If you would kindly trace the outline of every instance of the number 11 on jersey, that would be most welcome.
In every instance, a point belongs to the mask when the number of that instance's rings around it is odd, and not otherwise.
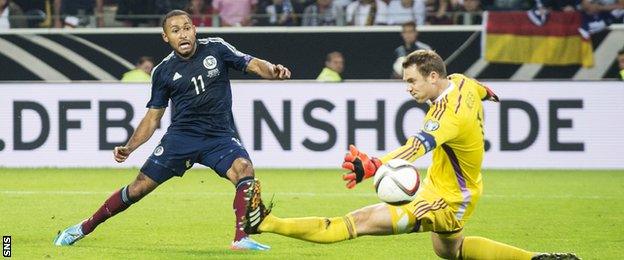
[[[198,75],[200,76],[194,77],[191,80],[193,83],[194,84],[197,95],[205,91],[205,87],[202,75]],[[201,84],[201,91],[198,84],[197,83],[198,80]]]

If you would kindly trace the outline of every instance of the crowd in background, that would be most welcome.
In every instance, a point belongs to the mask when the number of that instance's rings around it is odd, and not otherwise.
[[[483,10],[525,10],[533,13],[537,20],[546,16],[549,11],[578,11],[583,13],[585,20],[597,30],[613,23],[621,22],[624,15],[624,0],[0,0],[0,28],[46,27],[149,27],[158,26],[162,15],[173,9],[185,10],[193,15],[193,22],[196,26],[209,27],[244,26],[317,26],[350,25],[364,26],[373,25],[399,25],[412,20],[418,25],[431,24],[481,24]]]

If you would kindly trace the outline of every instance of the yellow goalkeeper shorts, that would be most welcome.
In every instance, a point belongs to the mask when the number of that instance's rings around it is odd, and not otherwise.
[[[448,205],[444,198],[439,195],[431,188],[425,185],[419,192],[415,200],[404,205],[399,206],[387,205],[391,215],[394,234],[417,232],[428,232],[430,231],[443,234],[448,233],[453,233],[461,231],[464,225],[464,220],[458,220],[456,216],[458,205]],[[476,202],[475,199],[471,204]]]

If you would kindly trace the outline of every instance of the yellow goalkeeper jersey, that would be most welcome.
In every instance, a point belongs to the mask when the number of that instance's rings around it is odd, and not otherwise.
[[[422,129],[415,135],[409,138],[405,145],[380,158],[383,163],[395,158],[400,158],[412,162],[429,151],[433,151],[433,159],[421,188],[432,190],[445,200],[455,213],[455,217],[459,220],[470,216],[482,191],[481,168],[484,152],[483,109],[482,101],[490,97],[486,88],[477,81],[460,74],[449,75],[449,85],[446,89],[437,99],[429,103],[430,107],[424,119]]]

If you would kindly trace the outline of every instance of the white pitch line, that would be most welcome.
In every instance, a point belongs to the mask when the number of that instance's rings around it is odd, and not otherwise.
[[[531,194],[520,195],[483,194],[482,198],[509,199],[588,199],[592,200],[617,199],[621,199],[617,196],[583,195],[529,195]],[[112,191],[107,192],[103,191],[31,191],[9,190],[0,190],[0,194],[12,196],[31,195],[108,195],[112,194]],[[265,196],[275,194],[276,197],[283,196],[294,197],[298,196],[307,197],[375,197],[374,193],[339,192],[334,193],[296,192],[274,192],[276,193],[265,192]],[[235,192],[230,192],[161,192],[163,193],[158,192],[151,195],[182,196],[233,196]]]

